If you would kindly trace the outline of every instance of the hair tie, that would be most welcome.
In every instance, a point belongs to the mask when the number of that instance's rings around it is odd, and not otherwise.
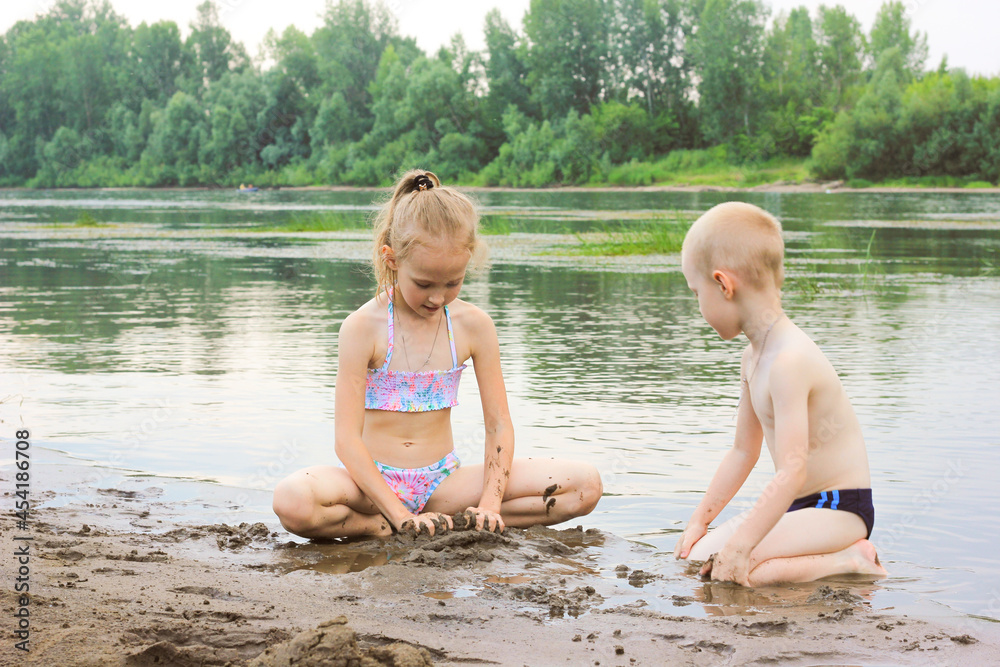
[[[416,190],[421,191],[430,189],[434,187],[433,181],[425,174],[420,174],[414,179],[414,183]]]

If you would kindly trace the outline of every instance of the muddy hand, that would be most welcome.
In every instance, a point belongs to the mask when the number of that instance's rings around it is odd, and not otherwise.
[[[428,512],[407,519],[402,522],[400,526],[399,532],[410,535],[415,537],[425,533],[430,536],[446,532],[452,528],[453,524],[450,516],[438,513]]]
[[[463,513],[465,517],[467,529],[480,531],[485,529],[490,532],[502,533],[506,528],[500,513],[478,507],[470,507]]]

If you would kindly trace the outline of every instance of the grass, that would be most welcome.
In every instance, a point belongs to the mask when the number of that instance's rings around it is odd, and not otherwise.
[[[577,234],[580,245],[561,250],[559,254],[591,256],[617,256],[663,254],[674,254],[680,252],[684,238],[690,222],[673,219],[646,222],[629,228],[609,228],[598,233]]]
[[[862,283],[862,290],[866,292],[872,289],[877,291],[881,285],[878,280],[884,273],[884,271],[871,252],[876,238],[877,229],[873,229],[865,250],[865,254],[859,267]]]
[[[654,162],[644,162],[634,161],[613,167],[607,177],[607,184],[625,186],[674,185],[740,187],[749,187],[781,181],[799,183],[811,180],[807,158],[775,158],[760,163],[736,165],[728,161],[724,146],[705,150],[676,150]]]
[[[77,227],[95,228],[108,226],[107,223],[100,222],[87,212],[83,212],[78,217],[74,224]]]
[[[951,188],[982,189],[998,187],[995,184],[973,177],[938,176],[911,176],[874,182],[861,178],[849,179],[845,185],[852,188],[867,188],[871,187],[894,188]]]
[[[348,214],[337,211],[313,212],[303,216],[297,216],[285,223],[279,225],[255,228],[251,231],[257,232],[329,232],[366,229],[368,225],[366,217],[355,214]]]

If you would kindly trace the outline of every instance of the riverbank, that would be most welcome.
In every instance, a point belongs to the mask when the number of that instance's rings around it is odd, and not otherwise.
[[[319,544],[293,539],[273,520],[251,522],[255,515],[225,499],[217,485],[185,483],[189,498],[181,499],[175,481],[146,476],[94,474],[95,468],[64,462],[34,466],[35,504],[28,532],[18,529],[10,512],[0,517],[5,553],[13,553],[15,536],[30,535],[30,653],[16,652],[12,638],[0,651],[1,664],[120,665],[318,665],[337,657],[366,657],[371,665],[718,664],[750,665],[775,663],[986,664],[1000,661],[1000,628],[972,619],[921,619],[872,610],[868,599],[878,583],[845,581],[754,590],[704,582],[691,594],[660,600],[654,592],[657,579],[695,576],[682,570],[644,571],[628,564],[645,550],[609,533],[588,528],[512,530],[502,536],[462,532],[431,538],[396,538],[339,544]],[[0,593],[9,626],[19,603],[11,585]],[[203,523],[191,515],[190,507],[205,515],[227,516],[228,523]],[[9,462],[0,469],[2,488],[13,489],[13,467]]]
[[[884,194],[913,193],[942,194],[1000,194],[1000,186],[984,187],[941,187],[931,186],[873,185],[865,187],[849,187],[842,181],[793,182],[785,181],[774,182],[745,187],[722,185],[674,185],[616,186],[612,185],[572,186],[557,185],[539,188],[522,188],[498,186],[454,185],[458,189],[469,192],[686,192],[735,192],[812,193],[838,194],[855,193]],[[228,191],[238,192],[235,188],[202,186],[190,187],[168,187],[151,188],[133,187],[63,188],[42,188],[37,191],[50,190],[72,192],[88,191],[103,192],[155,191],[171,192]],[[297,192],[365,192],[390,189],[371,186],[311,185],[307,186],[288,186],[262,187],[255,193],[241,193],[250,197],[255,194],[280,191]],[[32,188],[0,187],[0,191],[15,191],[32,190]]]

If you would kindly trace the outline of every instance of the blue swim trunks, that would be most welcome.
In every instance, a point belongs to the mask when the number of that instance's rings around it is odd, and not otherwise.
[[[858,515],[864,522],[867,528],[866,538],[870,537],[874,526],[875,514],[872,498],[872,492],[870,488],[835,490],[813,494],[794,500],[787,512],[808,508],[823,508],[847,511]]]

